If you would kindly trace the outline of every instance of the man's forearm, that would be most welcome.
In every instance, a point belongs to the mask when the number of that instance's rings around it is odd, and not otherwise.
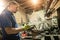
[[[12,28],[6,27],[8,28],[5,28],[6,33],[9,34],[15,34],[19,32],[24,31],[24,28]]]

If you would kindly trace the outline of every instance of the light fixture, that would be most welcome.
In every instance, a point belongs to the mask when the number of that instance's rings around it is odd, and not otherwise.
[[[30,1],[34,4],[32,5],[37,5],[38,4],[38,0],[32,0]]]

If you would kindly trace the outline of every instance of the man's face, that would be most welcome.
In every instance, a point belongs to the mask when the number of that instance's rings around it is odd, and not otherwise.
[[[11,8],[13,13],[16,13],[18,10],[18,6],[16,5],[12,5],[10,6]]]

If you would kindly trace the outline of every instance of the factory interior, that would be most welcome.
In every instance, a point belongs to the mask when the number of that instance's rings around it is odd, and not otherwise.
[[[23,28],[24,24],[26,24],[30,26],[32,28],[29,28],[29,29],[25,31],[21,31],[20,34],[20,40],[60,40],[60,13],[59,15],[60,11],[60,0],[0,0],[0,15],[1,13],[5,8],[8,4],[7,3],[11,1],[16,1],[17,2],[19,6],[18,11],[14,14],[16,21],[18,25],[18,27]],[[2,40],[2,36],[1,27],[0,28],[0,40]]]

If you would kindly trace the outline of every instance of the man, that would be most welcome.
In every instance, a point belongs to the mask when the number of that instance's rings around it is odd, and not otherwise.
[[[18,8],[18,6],[16,2],[10,2],[6,9],[0,14],[0,26],[2,30],[3,40],[20,40],[19,32],[22,31],[29,29],[29,27],[27,25],[23,28],[18,28],[14,17],[13,13],[16,13]]]

